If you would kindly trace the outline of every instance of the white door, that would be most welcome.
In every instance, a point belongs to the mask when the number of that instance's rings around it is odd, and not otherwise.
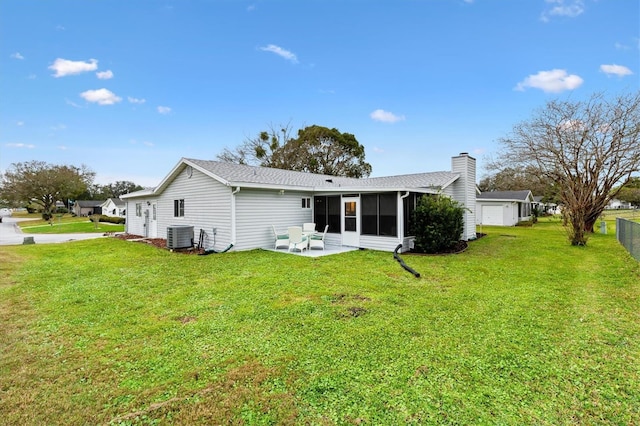
[[[152,238],[157,238],[157,203],[152,203],[151,208],[151,215],[149,227],[149,237]]]
[[[342,225],[341,229],[342,235],[342,244],[346,246],[359,247],[360,224],[359,213],[359,198],[355,197],[342,197]]]

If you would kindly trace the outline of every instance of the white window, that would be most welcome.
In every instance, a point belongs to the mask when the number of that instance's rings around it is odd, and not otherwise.
[[[174,200],[174,217],[184,217],[184,199],[176,199],[178,200]]]
[[[310,209],[311,207],[311,203],[310,198],[302,198],[302,208],[305,209]]]
[[[142,215],[142,203],[136,203],[135,207],[136,209],[136,215],[137,217],[141,217]]]

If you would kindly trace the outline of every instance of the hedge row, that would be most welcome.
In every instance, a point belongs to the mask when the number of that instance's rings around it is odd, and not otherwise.
[[[104,222],[118,224],[124,224],[125,222],[125,218],[121,217],[115,217],[103,215],[91,215],[93,216],[89,216],[89,219],[93,221],[97,217],[99,222]]]

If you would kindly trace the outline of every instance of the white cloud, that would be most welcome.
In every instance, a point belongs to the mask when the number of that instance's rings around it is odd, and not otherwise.
[[[370,114],[371,120],[389,123],[394,123],[400,121],[406,120],[404,116],[397,116],[391,112],[385,111],[381,109],[377,109]]]
[[[171,112],[171,108],[170,107],[162,106],[158,106],[157,109],[158,113],[165,115],[170,113]]]
[[[110,70],[105,70],[107,71],[97,72],[96,71],[96,75],[98,79],[105,80],[113,78],[114,75],[112,71]]]
[[[549,71],[541,71],[534,75],[531,75],[527,77],[515,87],[515,90],[523,91],[527,88],[533,88],[540,89],[548,93],[558,93],[567,90],[572,90],[577,88],[582,85],[583,79],[577,75],[571,74],[570,76],[565,70],[559,69],[554,69]]]
[[[128,99],[129,103],[136,104],[143,104],[147,101],[144,99],[142,99],[131,97],[129,95]]]
[[[53,126],[49,129],[56,131],[60,130],[64,130],[66,129],[66,125],[62,124],[57,124],[59,125]]]
[[[12,148],[24,148],[31,149],[35,148],[35,145],[31,144],[17,143],[8,143],[4,146]]]
[[[291,52],[276,45],[270,44],[266,46],[258,48],[261,50],[274,53],[279,56],[293,63],[298,63],[298,60],[295,54]]]
[[[68,149],[69,148],[63,145],[58,146],[56,147],[60,150],[64,150],[63,151]]]
[[[24,126],[25,122],[24,124],[24,121],[18,121],[17,120],[16,125],[20,127]]]
[[[584,0],[546,0],[547,3],[551,4],[551,7],[542,13],[541,20],[548,22],[551,17],[566,17],[573,18],[578,16],[584,12]]]
[[[100,105],[112,105],[121,101],[122,99],[107,89],[103,88],[102,89],[92,90],[88,90],[79,94],[82,98],[89,102],[96,103]]]
[[[131,139],[130,142],[130,144],[135,145],[141,144],[149,147],[153,147],[154,145],[153,143],[149,141],[145,141],[139,142],[135,139]]]
[[[66,104],[67,104],[76,108],[84,108],[81,105],[77,104],[72,101],[68,99],[65,99]]]
[[[76,75],[84,72],[95,71],[97,68],[97,60],[91,58],[88,62],[78,61],[73,61],[60,58],[57,58],[52,65],[47,68],[55,71],[54,77],[61,77],[69,75]]]
[[[16,52],[10,55],[10,57],[14,59],[24,60],[25,59],[23,55],[22,55],[18,52]]]
[[[581,131],[584,127],[584,123],[580,120],[566,120],[562,122],[556,127],[560,130],[566,132],[576,132]]]
[[[615,75],[621,77],[628,75],[632,75],[634,73],[630,69],[624,66],[614,64],[608,65],[604,64],[600,66],[600,71],[601,71],[608,75]]]
[[[374,152],[379,153],[384,153],[384,149],[374,146],[373,149]]]

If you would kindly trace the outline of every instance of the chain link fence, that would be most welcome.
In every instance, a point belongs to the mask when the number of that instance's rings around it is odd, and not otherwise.
[[[640,261],[640,223],[635,222],[622,218],[616,218],[616,235],[617,239],[636,260]]]

